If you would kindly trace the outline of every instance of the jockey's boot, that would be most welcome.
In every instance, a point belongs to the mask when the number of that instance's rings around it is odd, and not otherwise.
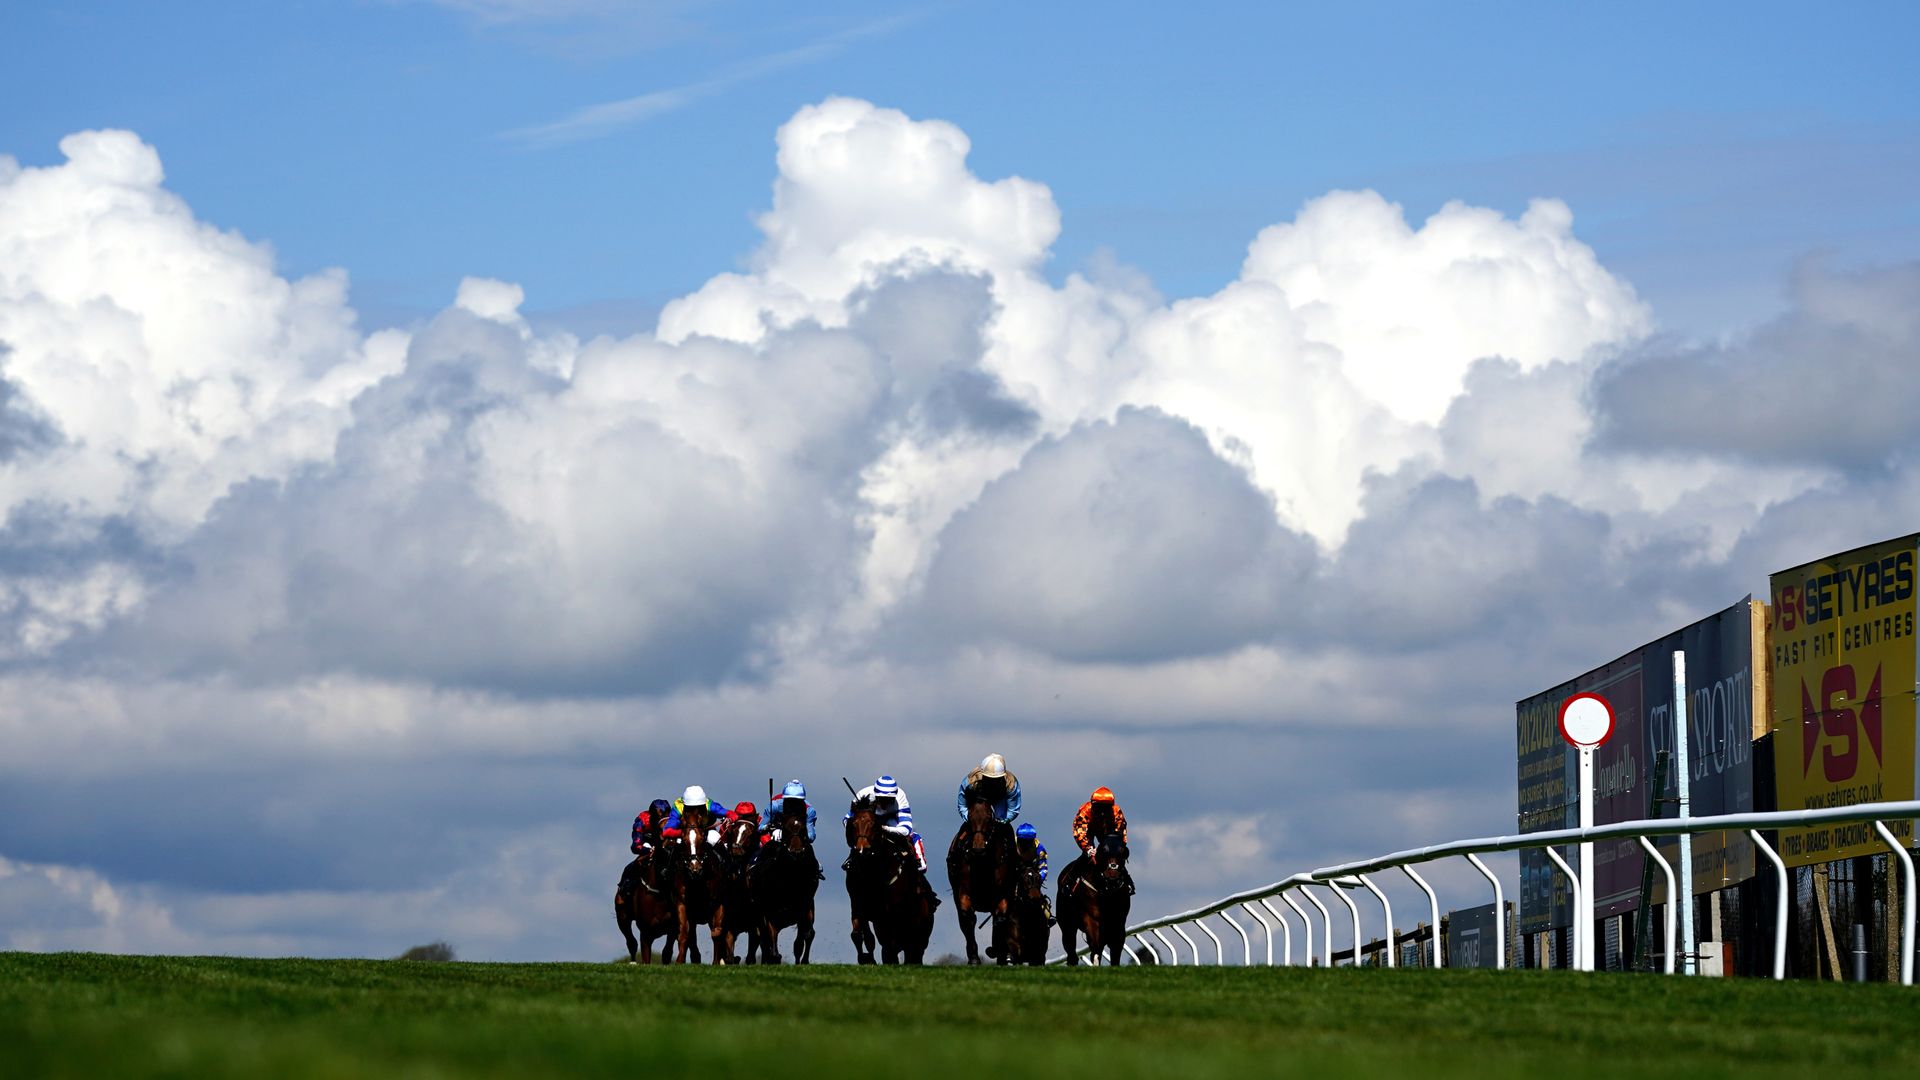
[[[1047,926],[1051,927],[1056,924],[1051,901],[1043,894],[1040,901]]]

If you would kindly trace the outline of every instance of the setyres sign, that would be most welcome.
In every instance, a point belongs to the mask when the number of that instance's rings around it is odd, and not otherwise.
[[[1908,536],[1826,558],[1772,575],[1771,686],[1777,801],[1780,809],[1816,808],[1914,798],[1916,651],[1915,562],[1920,536]],[[1780,831],[1780,853],[1794,867],[1883,850],[1869,823]],[[1895,835],[1911,843],[1912,821],[1888,822]]]
[[[1575,693],[1597,692],[1610,702],[1616,723],[1610,738],[1594,752],[1595,824],[1674,815],[1678,791],[1677,761],[1671,756],[1665,791],[1650,792],[1655,754],[1673,747],[1672,653],[1683,650],[1688,660],[1689,796],[1695,816],[1753,810],[1752,740],[1764,727],[1767,714],[1762,701],[1766,655],[1764,608],[1750,598],[1639,648],[1576,679],[1516,703],[1519,786],[1519,830],[1523,833],[1578,826],[1577,751],[1562,738],[1556,722],[1561,705]],[[1520,932],[1532,933],[1572,923],[1572,911],[1566,882],[1541,850],[1521,850]],[[1637,909],[1644,857],[1636,840],[1595,842],[1594,915],[1601,918]],[[1699,834],[1692,841],[1695,893],[1711,892],[1753,876],[1755,852],[1743,832]],[[1677,856],[1677,840],[1658,842],[1669,860]],[[1655,874],[1656,902],[1664,902],[1664,877]]]

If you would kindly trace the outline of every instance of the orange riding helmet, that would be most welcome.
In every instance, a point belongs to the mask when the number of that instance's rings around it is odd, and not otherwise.
[[[1095,789],[1092,793],[1090,798],[1090,802],[1097,803],[1111,803],[1115,802],[1115,797],[1113,793],[1108,787],[1103,786]]]

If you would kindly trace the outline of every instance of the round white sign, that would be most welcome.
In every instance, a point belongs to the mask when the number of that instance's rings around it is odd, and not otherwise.
[[[1590,748],[1601,746],[1610,737],[1614,724],[1614,716],[1610,705],[1603,696],[1591,693],[1583,693],[1570,696],[1560,709],[1559,726],[1564,739],[1575,747]]]

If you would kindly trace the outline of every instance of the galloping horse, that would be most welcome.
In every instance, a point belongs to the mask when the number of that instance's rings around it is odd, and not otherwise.
[[[976,939],[976,911],[990,912],[993,924],[989,953],[1006,963],[1005,941],[1008,886],[1015,855],[1012,828],[993,817],[988,802],[976,799],[969,803],[968,816],[949,849],[947,869],[959,923],[965,939],[967,962],[973,966],[982,963]]]
[[[637,857],[628,865],[616,890],[614,909],[618,926],[626,942],[631,963],[653,963],[653,938],[668,938],[661,951],[660,963],[668,963],[672,956],[672,936],[677,928],[677,914],[669,892],[670,878],[668,871],[669,855],[663,848],[664,842],[656,834],[652,852]],[[636,924],[639,930],[638,941],[634,932]]]
[[[751,896],[747,879],[748,865],[758,846],[758,826],[756,820],[741,818],[728,821],[722,829],[720,846],[725,855],[728,869],[720,889],[713,915],[712,931],[717,963],[734,963],[734,940],[744,932],[747,938],[744,959],[747,964],[755,963],[758,941],[759,919]]]
[[[708,840],[701,824],[683,820],[682,836],[675,849],[675,865],[670,884],[677,923],[678,963],[687,963],[690,953],[695,964],[700,958],[693,932],[694,926],[705,923],[718,928],[724,919],[723,906],[727,872],[723,855]],[[725,963],[727,956],[721,950],[721,929],[712,929],[715,964]]]
[[[876,939],[885,964],[921,964],[932,931],[933,909],[913,852],[905,839],[880,827],[872,799],[858,799],[852,804],[845,833],[850,851],[846,883],[852,911],[852,938],[861,964],[873,964]]]
[[[1049,937],[1050,924],[1044,902],[1044,885],[1037,856],[1030,858],[1019,854],[1017,850],[1006,908],[1007,935],[999,953],[999,961],[1003,964],[1044,965]]]
[[[761,919],[757,937],[761,961],[772,965],[782,962],[777,939],[781,927],[794,926],[794,962],[810,963],[810,947],[814,937],[815,897],[819,882],[817,860],[806,834],[805,804],[799,799],[783,800],[779,840],[764,847],[750,874],[750,894]]]
[[[1107,963],[1117,965],[1124,942],[1130,899],[1123,870],[1129,852],[1117,833],[1100,837],[1090,866],[1084,871],[1075,871],[1079,861],[1062,873],[1056,906],[1067,963],[1075,966],[1078,962],[1075,939],[1077,934],[1085,934],[1091,959],[1098,959],[1104,950]]]

